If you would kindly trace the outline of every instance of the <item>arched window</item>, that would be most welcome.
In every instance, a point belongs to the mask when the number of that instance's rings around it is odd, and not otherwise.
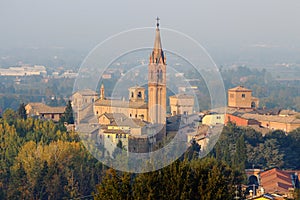
[[[160,70],[159,73],[159,81],[162,82],[163,80],[162,70]]]
[[[139,91],[137,96],[140,98],[142,98],[142,94],[141,91]]]

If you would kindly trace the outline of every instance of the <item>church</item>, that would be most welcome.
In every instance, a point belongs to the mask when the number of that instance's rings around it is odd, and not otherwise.
[[[145,92],[146,88],[138,86],[133,87],[129,88],[129,101],[121,100],[116,100],[110,99],[105,96],[105,87],[102,83],[100,90],[100,98],[94,102],[94,111],[96,116],[98,116],[99,122],[101,125],[102,118],[105,113],[123,113],[126,117],[137,120],[136,119],[147,122],[151,124],[160,124],[165,127],[166,121],[166,63],[166,57],[162,47],[159,24],[159,19],[157,19],[155,38],[154,42],[154,46],[149,58],[148,71],[148,100],[146,99]]]
[[[166,73],[167,67],[166,60],[166,56],[162,48],[159,19],[157,19],[155,34],[154,45],[149,57],[148,70],[148,79],[147,88],[139,86],[135,86],[128,88],[128,100],[122,99],[113,99],[105,95],[105,86],[103,83],[100,88],[100,95],[91,90],[76,91],[72,96],[72,105],[75,109],[78,127],[90,126],[91,122],[88,120],[92,113],[95,120],[91,123],[96,123],[99,125],[99,132],[97,141],[104,146],[111,156],[120,141],[127,152],[135,152],[146,153],[151,151],[156,142],[161,140],[167,135],[167,129],[170,125],[167,126],[167,82]],[[177,119],[181,115],[187,116],[193,114],[194,100],[193,96],[182,94],[170,96],[171,118]],[[148,97],[146,97],[146,90],[148,93]]]

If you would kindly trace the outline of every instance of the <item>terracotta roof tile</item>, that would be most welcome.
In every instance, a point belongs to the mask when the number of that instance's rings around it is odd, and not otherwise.
[[[248,89],[243,86],[237,86],[237,87],[229,89],[228,91],[233,91],[246,92],[253,91],[249,89]]]
[[[260,121],[265,121],[278,122],[289,123],[296,124],[300,124],[300,119],[298,119],[294,116],[287,116],[269,115],[264,115],[248,113],[244,113],[242,116],[243,118],[248,119],[254,119]]]
[[[275,169],[273,169],[263,172],[260,173],[261,184],[267,193],[269,192],[272,193],[272,192],[283,193],[289,192],[288,189],[293,187],[291,175],[287,172],[274,168]]]
[[[194,96],[186,94],[178,94],[171,96],[168,98],[172,98],[185,99],[194,99]]]
[[[97,106],[104,106],[117,107],[128,108],[132,108],[147,109],[148,106],[146,102],[134,102],[119,100],[118,100],[100,99],[96,101],[94,105]]]
[[[83,96],[97,96],[98,94],[94,91],[90,89],[86,89],[78,91],[72,94],[75,95],[73,94],[77,93]]]
[[[61,113],[61,114],[65,112],[65,108],[67,107],[53,107],[46,105],[42,103],[28,103],[27,106],[30,106],[34,112],[37,112],[41,114],[52,114]]]

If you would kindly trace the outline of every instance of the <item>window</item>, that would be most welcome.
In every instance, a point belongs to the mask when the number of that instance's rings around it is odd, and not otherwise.
[[[135,114],[135,118],[137,118],[137,114]]]
[[[123,138],[126,138],[126,134],[124,134]]]
[[[130,112],[130,117],[132,117],[132,114]]]
[[[246,95],[244,94],[242,94],[242,98],[245,98]]]
[[[221,119],[221,117],[219,116],[217,116],[217,119]]]
[[[116,134],[116,138],[120,137],[118,136],[120,135]]]
[[[234,94],[230,94],[230,98],[234,98]]]
[[[131,93],[131,97],[133,98],[134,97],[134,93],[132,91]]]
[[[107,135],[107,138],[110,138],[110,135]]]
[[[142,97],[142,93],[139,91],[137,96],[140,98]]]

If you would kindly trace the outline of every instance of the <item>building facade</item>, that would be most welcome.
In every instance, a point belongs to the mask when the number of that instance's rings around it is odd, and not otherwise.
[[[214,126],[218,124],[224,124],[225,119],[225,115],[224,114],[212,113],[213,114],[208,114],[203,117],[202,120],[202,124],[210,126]]]
[[[73,110],[75,111],[80,110],[93,103],[98,99],[98,94],[94,91],[89,89],[85,89],[85,90],[78,91],[72,94],[71,98]]]
[[[151,54],[149,59],[148,72],[148,103],[146,100],[145,92],[145,88],[138,86],[133,87],[129,88],[129,101],[121,100],[109,99],[105,97],[105,89],[103,83],[100,90],[100,98],[95,101],[94,106],[94,112],[98,117],[106,113],[123,113],[127,117],[134,119],[138,119],[149,122],[153,124],[161,124],[164,126],[166,123],[166,58],[164,53],[162,49],[160,33],[159,22],[157,18],[157,22],[156,33],[154,43],[154,47]]]
[[[179,115],[189,115],[193,114],[194,101],[194,97],[186,94],[177,94],[179,95],[170,96],[169,98],[170,102],[171,114],[172,116]]]
[[[105,113],[121,113],[125,115],[127,117],[134,119],[138,119],[146,121],[148,121],[148,106],[145,100],[145,88],[136,86],[134,87],[129,88],[129,101],[104,98],[105,89],[103,85],[101,88],[100,94],[101,94],[99,99],[94,103],[94,114],[99,117]]]
[[[41,103],[31,102],[33,103],[28,103],[25,107],[26,113],[28,117],[37,117],[41,119],[52,120],[56,122],[58,122],[63,114],[64,114],[65,110],[66,107],[53,107],[43,104],[45,103]]]
[[[254,109],[259,107],[259,99],[254,97],[252,97],[252,90],[246,88],[242,86],[239,86],[228,90],[228,107],[232,108],[245,109]]]

